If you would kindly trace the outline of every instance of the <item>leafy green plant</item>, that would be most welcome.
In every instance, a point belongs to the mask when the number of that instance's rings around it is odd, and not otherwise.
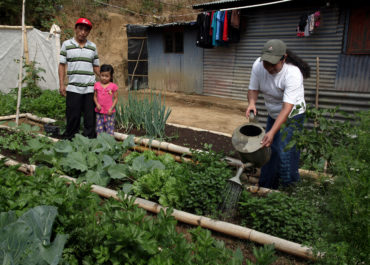
[[[323,223],[324,230],[323,239],[317,244],[319,249],[325,252],[323,263],[328,264],[368,264],[370,260],[369,229],[370,231],[370,213],[369,209],[370,201],[369,193],[370,187],[370,156],[369,152],[370,144],[369,130],[370,126],[370,111],[365,111],[357,115],[354,125],[351,130],[352,136],[333,150],[334,155],[332,159],[332,170],[335,177],[333,184],[328,186],[328,190],[323,210],[325,213]]]
[[[247,265],[269,265],[273,263],[274,263],[277,258],[274,254],[275,254],[275,249],[274,245],[264,245],[263,247],[259,248],[253,247],[253,253],[257,262],[253,263],[252,262],[247,260]]]
[[[0,209],[7,212],[11,209],[21,214],[36,205],[46,204],[58,207],[58,213],[52,233],[63,233],[69,235],[63,253],[63,260],[69,264],[150,264],[154,265],[171,264],[241,264],[243,257],[240,251],[233,252],[225,248],[224,244],[213,239],[208,231],[198,228],[193,234],[193,240],[189,243],[184,235],[176,231],[176,220],[171,216],[172,210],[161,211],[156,218],[149,217],[144,210],[137,207],[134,203],[134,199],[124,199],[124,194],[120,192],[118,196],[121,200],[108,199],[103,202],[97,195],[90,192],[91,188],[89,185],[65,185],[65,181],[59,178],[53,177],[53,170],[43,167],[39,167],[33,176],[27,176],[15,171],[15,168],[6,168],[1,160],[0,163],[0,193]]]
[[[194,263],[197,264],[241,264],[243,260],[243,256],[239,248],[233,253],[230,250],[226,249],[223,241],[219,241],[212,238],[210,230],[205,230],[198,227],[189,231],[194,242],[195,246],[192,250],[196,253]],[[210,257],[213,262],[214,263],[209,263]]]
[[[17,99],[16,95],[12,94],[11,93],[7,94],[0,92],[0,114],[1,116],[15,114],[16,110]]]
[[[140,129],[145,129],[147,136],[154,137],[164,138],[164,131],[166,122],[171,112],[171,108],[166,108],[164,98],[163,101],[160,92],[158,95],[152,92],[149,94],[140,95],[138,92],[129,92],[127,102],[120,101],[116,109],[116,122],[119,127],[129,130],[133,127]]]
[[[77,134],[71,142],[66,140],[55,143],[53,147],[42,152],[34,157],[36,161],[53,165],[60,173],[64,173],[71,176],[80,176],[79,180],[105,186],[112,179],[123,179],[127,177],[122,173],[125,167],[119,163],[122,155],[128,148],[134,145],[133,136],[131,136],[123,142],[117,142],[113,136],[104,133],[98,135],[97,139],[89,139],[79,134]]]
[[[334,151],[336,147],[349,141],[352,134],[352,124],[348,121],[341,122],[333,119],[334,115],[342,115],[347,118],[348,115],[342,112],[339,112],[337,108],[333,109],[317,109],[309,106],[306,110],[306,124],[310,123],[314,125],[313,127],[304,127],[302,131],[296,130],[291,141],[286,148],[290,148],[295,144],[301,152],[301,159],[309,169],[322,170],[323,161],[327,160],[329,170],[332,165],[331,162],[335,155]]]
[[[20,108],[20,112],[25,113],[32,113],[41,117],[47,117],[62,121],[65,117],[65,98],[60,96],[57,91],[47,90],[43,90],[39,96],[35,98],[28,98],[23,92],[22,96]],[[17,91],[18,90],[14,89],[7,94],[5,94],[0,92],[0,115],[10,115],[16,113],[17,97]]]
[[[239,203],[239,212],[242,219],[242,224],[262,232],[290,240],[295,242],[306,243],[312,243],[318,236],[319,227],[318,225],[319,213],[318,209],[314,207],[308,202],[302,199],[298,199],[279,192],[269,194],[263,198],[255,197],[249,193],[244,191],[241,196]]]
[[[60,260],[67,237],[66,235],[57,234],[53,242],[51,242],[52,226],[57,213],[56,207],[48,206],[37,206],[24,213],[21,217],[17,219],[16,214],[12,211],[0,213],[0,264],[12,264],[16,265],[21,264],[58,264]]]
[[[22,83],[26,85],[22,89],[22,93],[26,98],[30,98],[34,99],[40,96],[42,92],[40,87],[38,86],[38,82],[45,79],[39,74],[46,71],[42,68],[37,66],[38,62],[32,61],[28,63],[24,62],[23,67],[25,69],[26,73],[25,77],[23,78]]]
[[[47,21],[50,21],[56,13],[56,8],[61,5],[61,0],[50,1],[46,0],[29,0],[25,2],[26,6],[25,11],[26,12],[25,17],[26,21],[24,22],[28,25],[32,25],[37,28],[48,31],[50,28],[44,26],[48,26]],[[10,0],[2,0],[0,3],[0,24],[7,25],[19,25],[21,21],[19,20],[22,16],[22,2]]]
[[[22,153],[24,145],[24,143],[33,139],[33,133],[38,131],[39,130],[39,126],[32,126],[23,122],[21,125],[17,126],[15,122],[10,122],[9,121],[8,126],[14,129],[12,132],[4,130],[4,135],[0,137],[0,145],[2,148]]]
[[[132,185],[132,189],[135,195],[148,199],[153,199],[165,206],[179,207],[181,199],[181,190],[185,187],[183,182],[180,181],[183,179],[177,176],[181,176],[180,172],[183,166],[175,162],[174,158],[168,154],[157,156],[151,151],[146,151],[142,154],[133,151],[130,155],[125,157],[125,161],[126,169],[125,173],[127,176],[131,176],[134,182]]]
[[[182,196],[182,209],[189,210],[198,214],[213,214],[217,212],[217,208],[222,202],[222,196],[220,196],[226,187],[226,181],[232,177],[232,172],[227,163],[222,160],[223,154],[212,151],[211,146],[205,145],[206,152],[202,152],[193,150],[192,155],[194,162],[189,162],[184,164],[186,168],[185,169],[183,175],[185,185]]]
[[[39,97],[31,100],[28,105],[26,111],[41,117],[46,117],[54,119],[61,121],[64,121],[65,117],[65,110],[66,108],[65,97],[61,97],[57,91],[51,90],[44,90]]]

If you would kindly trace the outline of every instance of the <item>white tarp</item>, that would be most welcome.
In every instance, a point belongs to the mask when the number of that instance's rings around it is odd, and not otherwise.
[[[54,90],[59,88],[58,70],[60,43],[60,34],[53,34],[46,32],[42,32],[34,28],[32,29],[27,29],[27,38],[29,54],[29,60],[37,62],[36,67],[43,68],[46,72],[40,72],[39,76],[43,77],[45,81],[41,80],[37,84],[43,89],[49,89]],[[15,27],[11,29],[9,27],[3,28],[0,25],[0,91],[6,93],[10,91],[10,89],[18,87],[19,65],[18,63],[20,58],[21,50],[21,44],[22,32],[21,27]],[[52,30],[55,33],[58,26],[54,27],[54,24]],[[25,77],[25,70],[22,76]]]

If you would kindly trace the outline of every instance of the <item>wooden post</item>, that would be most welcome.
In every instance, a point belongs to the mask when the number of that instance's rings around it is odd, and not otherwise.
[[[22,27],[22,30],[24,38],[24,52],[25,60],[26,64],[29,64],[29,53],[28,44],[27,35],[27,31],[26,27]]]
[[[21,52],[19,64],[20,64],[19,69],[19,73],[18,90],[18,94],[16,112],[16,124],[19,125],[19,112],[21,97],[22,80],[23,64],[24,46],[24,36],[23,32],[25,31],[25,0],[23,0],[22,9],[22,35]]]
[[[319,99],[319,57],[316,57],[316,90],[315,105],[316,109],[318,109]]]

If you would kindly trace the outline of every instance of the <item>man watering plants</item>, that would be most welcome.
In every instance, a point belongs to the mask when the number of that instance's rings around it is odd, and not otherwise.
[[[84,128],[83,135],[90,138],[95,137],[95,113],[94,92],[95,74],[99,76],[99,60],[96,45],[87,39],[92,27],[92,23],[87,18],[79,18],[75,24],[75,34],[74,38],[64,41],[61,48],[59,69],[58,70],[60,85],[59,91],[62,96],[66,96],[66,117],[67,121],[66,130],[63,136],[67,139],[73,138],[75,134],[79,132],[81,114],[83,113]],[[64,84],[66,69],[67,67],[68,85],[66,88]]]
[[[289,50],[284,42],[278,39],[273,39],[266,42],[262,50],[262,55],[253,64],[248,92],[248,100],[249,104],[245,114],[248,119],[251,111],[257,116],[256,102],[260,91],[263,95],[268,114],[266,129],[266,133],[260,145],[267,147],[271,147],[271,157],[268,163],[261,168],[261,173],[259,181],[259,186],[273,189],[278,189],[279,183],[284,186],[288,186],[300,180],[299,171],[299,163],[300,153],[295,147],[285,150],[286,145],[288,144],[293,134],[294,130],[301,130],[303,126],[306,106],[304,96],[304,92],[303,79],[310,77],[310,68],[308,64]]]

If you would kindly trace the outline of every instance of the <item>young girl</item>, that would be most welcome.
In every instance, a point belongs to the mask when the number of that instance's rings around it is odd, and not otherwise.
[[[100,82],[96,82],[94,86],[94,101],[96,105],[95,111],[96,113],[96,131],[98,135],[103,132],[113,135],[114,131],[114,118],[115,106],[118,100],[118,88],[116,84],[112,83],[113,79],[113,75],[114,71],[112,65],[103,64],[100,69]]]

